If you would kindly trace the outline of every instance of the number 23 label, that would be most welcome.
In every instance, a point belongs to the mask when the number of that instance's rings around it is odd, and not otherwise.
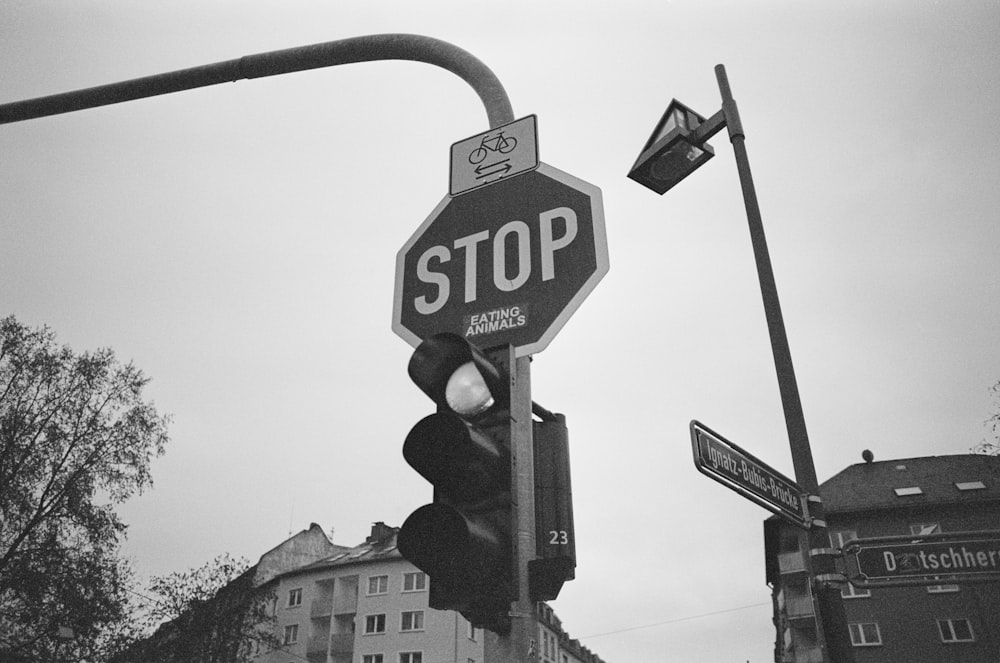
[[[550,536],[549,545],[568,545],[569,541],[569,536],[567,531],[563,530],[550,530],[549,533]]]

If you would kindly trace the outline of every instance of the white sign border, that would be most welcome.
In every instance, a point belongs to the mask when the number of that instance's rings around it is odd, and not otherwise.
[[[609,261],[602,192],[599,187],[540,161],[536,170],[554,180],[580,191],[590,197],[596,267],[594,273],[585,281],[537,342],[515,347],[515,356],[520,357],[535,354],[544,350],[569,319],[609,271]],[[392,325],[392,331],[413,347],[418,346],[422,339],[401,324],[403,301],[403,280],[406,254],[454,197],[447,194],[397,252]]]

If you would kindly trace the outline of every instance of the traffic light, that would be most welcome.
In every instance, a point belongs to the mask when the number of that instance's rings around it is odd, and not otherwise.
[[[514,530],[515,515],[511,499],[511,449],[512,427],[510,412],[512,349],[508,346],[485,353],[455,334],[438,334],[423,341],[415,350],[407,367],[411,378],[438,406],[438,411],[418,422],[406,437],[402,452],[407,462],[434,486],[433,503],[419,508],[404,521],[398,536],[398,548],[403,556],[430,576],[430,608],[459,611],[474,625],[505,635],[510,631],[510,605],[517,595]]]
[[[528,561],[529,589],[532,601],[549,601],[557,598],[563,583],[574,578],[576,562],[568,440],[568,433],[564,416],[559,413],[533,423],[535,527],[536,533],[536,559]]]

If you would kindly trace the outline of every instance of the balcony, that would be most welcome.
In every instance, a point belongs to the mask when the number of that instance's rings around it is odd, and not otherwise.
[[[779,573],[783,574],[789,574],[805,572],[805,567],[803,555],[800,551],[794,551],[792,552],[778,554]]]
[[[791,660],[795,663],[824,663],[824,660],[821,648],[817,647],[800,647],[795,649]]]
[[[357,613],[357,592],[352,594],[346,593],[336,595],[333,602],[333,615],[351,615]]]
[[[326,655],[328,651],[328,643],[329,641],[327,636],[313,636],[308,639],[306,651],[307,657],[311,660],[319,659],[325,661]]]
[[[814,605],[812,597],[808,596],[803,597],[785,598],[785,613],[788,619],[795,619],[810,618],[814,616]]]
[[[357,612],[358,594],[358,576],[350,576],[337,579],[335,587],[333,605],[333,615],[352,615]]]
[[[310,617],[314,619],[327,617],[331,616],[333,609],[333,602],[332,597],[326,597],[313,600],[311,604]]]
[[[334,634],[329,638],[330,654],[349,654],[353,653],[354,633],[344,633],[342,634]]]
[[[780,659],[781,663],[824,663],[821,647],[813,645],[808,646],[802,645],[792,648],[786,644],[785,648],[780,653]]]

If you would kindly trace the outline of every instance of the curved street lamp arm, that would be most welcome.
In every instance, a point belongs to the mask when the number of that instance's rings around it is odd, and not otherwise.
[[[381,60],[408,60],[429,63],[443,68],[461,77],[475,90],[484,104],[491,128],[514,121],[513,113],[509,99],[501,83],[487,66],[468,52],[447,42],[425,36],[408,34],[378,34],[250,55],[231,60],[69,92],[4,104],[0,104],[0,124],[10,123],[218,84],[344,64]]]

